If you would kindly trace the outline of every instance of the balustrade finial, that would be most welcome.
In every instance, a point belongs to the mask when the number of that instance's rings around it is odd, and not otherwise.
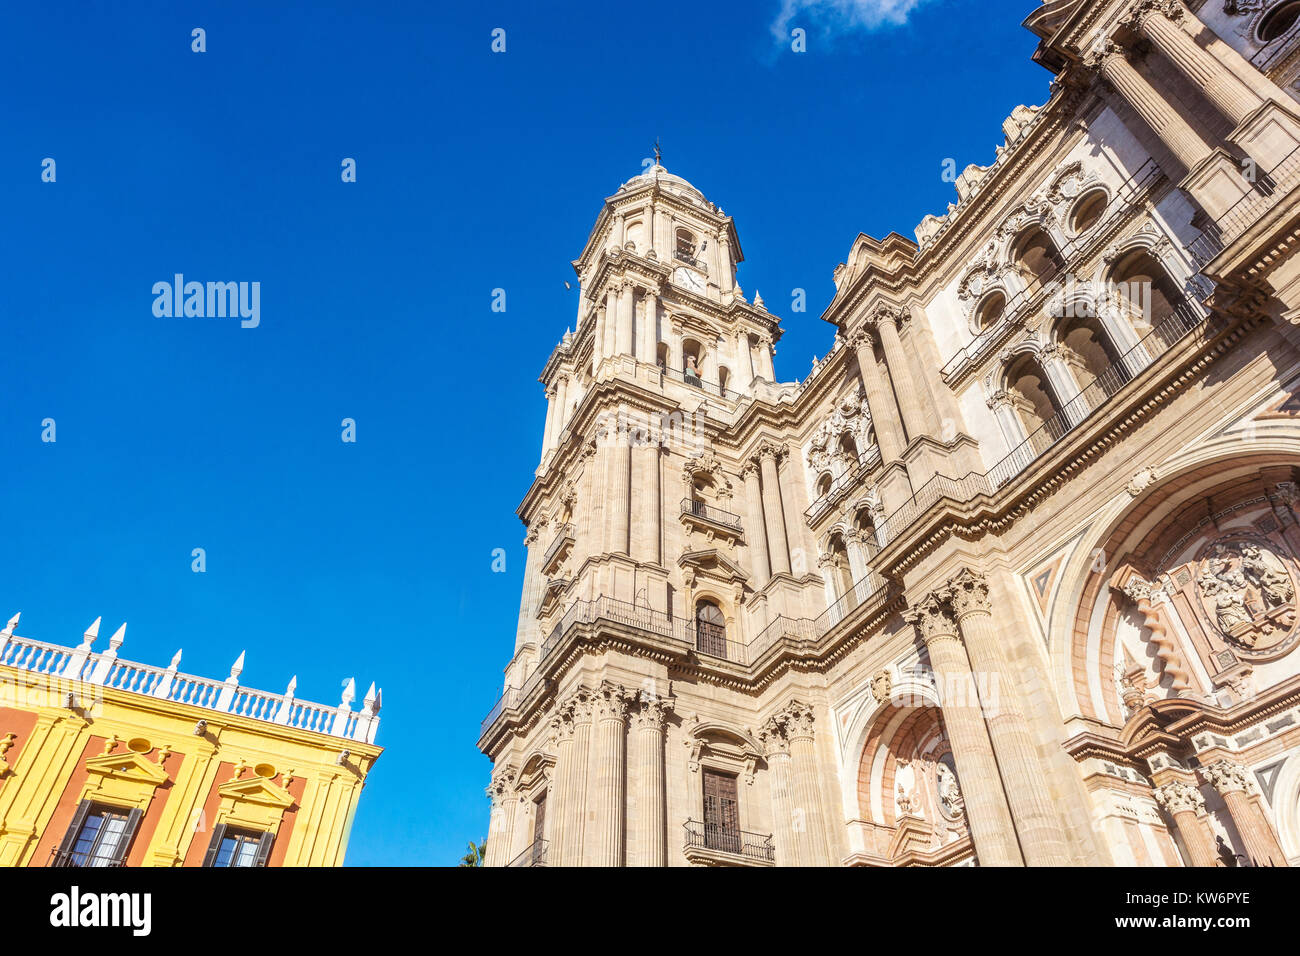
[[[102,617],[98,615],[83,635],[83,646],[89,647],[97,639]]]
[[[123,622],[111,637],[109,643],[110,649],[116,651],[124,642],[126,626],[126,622]]]
[[[6,626],[1,633],[12,636],[16,627],[19,623],[21,612],[17,612],[9,619]]]

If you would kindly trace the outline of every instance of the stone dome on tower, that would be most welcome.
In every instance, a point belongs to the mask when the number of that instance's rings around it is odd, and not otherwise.
[[[708,206],[708,201],[700,191],[685,179],[669,172],[661,165],[657,163],[648,168],[642,173],[625,182],[619,189],[618,193],[643,187],[655,181],[663,188],[693,202]]]

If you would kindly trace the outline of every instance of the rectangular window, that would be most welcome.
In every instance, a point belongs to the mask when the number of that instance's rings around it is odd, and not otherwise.
[[[737,778],[733,775],[705,769],[703,777],[705,846],[709,848],[726,852],[737,853],[741,851],[741,839],[739,823]]]
[[[127,853],[143,812],[138,809],[126,809],[84,801],[77,808],[71,824],[54,856],[52,865],[66,867],[115,867],[124,865]]]
[[[239,867],[253,868],[266,866],[273,841],[273,833],[239,829],[222,824],[215,827],[203,864],[204,867],[234,868]]]

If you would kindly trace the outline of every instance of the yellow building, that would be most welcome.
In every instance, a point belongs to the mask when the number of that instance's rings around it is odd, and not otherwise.
[[[382,750],[374,744],[381,698],[372,683],[359,712],[351,710],[356,688],[350,679],[337,707],[296,700],[294,678],[283,695],[240,687],[243,653],[224,682],[179,672],[180,651],[165,669],[119,659],[125,624],[114,633],[105,652],[92,651],[101,622],[97,618],[75,649],[16,636],[17,614],[0,633],[0,866],[337,866],[343,863],[352,821],[365,778]]]

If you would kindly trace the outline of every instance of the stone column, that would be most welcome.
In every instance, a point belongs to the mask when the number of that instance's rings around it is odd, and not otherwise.
[[[557,433],[556,424],[558,414],[556,398],[557,390],[553,386],[545,389],[545,394],[547,401],[547,411],[545,420],[542,453],[543,458],[555,445],[555,438]]]
[[[1241,837],[1252,865],[1288,866],[1286,857],[1279,844],[1273,829],[1257,800],[1252,796],[1248,772],[1243,766],[1226,760],[1221,760],[1203,769],[1204,776],[1222,797]]]
[[[877,329],[885,356],[889,378],[893,386],[892,390],[898,404],[907,439],[911,440],[931,432],[921,401],[920,383],[915,380],[907,353],[903,348],[898,333],[898,324],[905,318],[905,313],[894,308],[882,306],[867,321]]]
[[[553,781],[548,799],[549,821],[549,863],[553,866],[570,865],[564,858],[566,851],[566,832],[571,826],[573,791],[575,726],[572,707],[557,707],[557,713],[550,719],[549,738],[556,757]]]
[[[814,743],[814,714],[810,705],[794,700],[770,719],[765,726],[769,737],[782,736],[788,743],[793,805],[789,808],[793,839],[800,865],[823,866],[830,864],[829,853],[819,782],[820,777]]]
[[[661,563],[661,528],[663,507],[661,485],[661,447],[656,438],[648,438],[636,445],[637,469],[640,476],[636,488],[638,503],[635,511],[639,521],[643,522],[640,559],[657,565]]]
[[[769,556],[773,574],[790,572],[788,544],[781,501],[776,462],[778,455],[783,454],[784,450],[766,442],[760,449],[759,456],[762,474],[762,502],[766,525]]]
[[[527,551],[515,647],[515,654],[528,642],[535,639],[536,612],[542,587],[542,576],[538,567],[543,551],[538,545],[540,530],[546,527],[546,521],[541,521],[529,528],[524,541]]]
[[[630,508],[630,450],[627,429],[619,425],[607,428],[605,437],[607,465],[608,470],[605,483],[609,512],[606,518],[606,553],[629,554]]]
[[[771,578],[771,568],[768,545],[763,514],[763,508],[758,465],[751,461],[745,464],[742,470],[745,486],[745,492],[748,511],[748,522],[745,527],[752,567],[756,577],[756,585],[761,588]]]
[[[802,513],[808,506],[803,491],[806,487],[802,464],[796,452],[784,455],[778,467],[778,477],[791,561],[791,572],[798,577],[810,571],[811,557],[815,557],[815,549],[810,551],[807,529]]]
[[[487,790],[492,806],[484,866],[489,867],[504,867],[511,862],[510,851],[513,847],[515,819],[518,802],[514,790],[515,768],[509,767],[500,773],[494,774],[492,782]]]
[[[751,345],[748,332],[741,330],[736,333],[736,345],[738,360],[737,374],[739,381],[739,390],[744,390],[750,387],[755,377],[755,370]]]
[[[639,822],[636,861],[641,866],[662,867],[667,865],[667,820],[665,774],[665,718],[672,708],[672,699],[649,695],[643,690],[639,695],[639,706],[633,713],[637,754],[638,776],[637,802]]]
[[[557,397],[556,401],[558,412],[555,420],[554,433],[554,441],[557,446],[568,422],[569,412],[569,375],[561,375],[558,380],[557,387]]]
[[[657,337],[656,333],[657,325],[658,299],[659,289],[646,289],[644,296],[644,321],[640,337],[640,345],[638,349],[638,357],[641,361],[651,364],[655,363],[657,355]]]
[[[628,281],[624,281],[619,289],[615,345],[615,355],[630,355],[634,353],[633,331],[634,321],[634,285]]]
[[[595,728],[592,767],[594,771],[594,814],[591,831],[586,835],[590,848],[588,859],[591,865],[608,867],[624,865],[626,803],[626,779],[625,770],[627,709],[631,696],[622,686],[607,682],[602,684],[593,698],[593,717]]]
[[[885,379],[875,359],[873,334],[864,327],[848,339],[848,344],[856,353],[878,446],[884,463],[888,463],[898,458],[905,447],[891,386]]]
[[[607,290],[602,357],[617,354],[617,329],[619,321],[619,288],[617,282],[611,282]]]
[[[771,382],[776,382],[773,363],[774,344],[771,339],[765,335],[759,338],[760,360],[759,374]]]
[[[1244,84],[1216,58],[1199,46],[1170,16],[1180,20],[1189,15],[1185,7],[1176,0],[1172,3],[1161,1],[1140,5],[1135,17],[1139,33],[1156,48],[1236,126],[1263,103],[1263,99]]]
[[[558,831],[563,842],[559,857],[559,866],[579,866],[585,862],[587,855],[586,821],[588,812],[588,797],[590,784],[593,778],[591,774],[592,696],[589,690],[581,688],[566,701],[563,713],[572,728],[572,744],[560,809],[561,825]]]
[[[596,319],[593,336],[592,359],[591,371],[594,376],[604,355],[607,309],[603,306],[596,309]]]
[[[790,743],[783,724],[769,720],[760,731],[758,736],[764,748],[764,756],[767,763],[777,864],[784,866],[804,866],[808,862],[803,856],[803,842],[796,828],[792,806],[792,775],[790,751]]]
[[[1010,397],[1005,389],[1000,389],[986,400],[986,404],[993,413],[1007,444],[1008,452],[1017,448],[1027,439],[1023,423],[1012,405]]]
[[[952,748],[965,801],[965,808],[979,863],[983,866],[1019,866],[1022,862],[1012,817],[1007,804],[1001,774],[975,693],[973,677],[945,591],[928,594],[904,616],[915,627],[925,643],[940,690],[943,723]]]
[[[1031,866],[1064,866],[1070,863],[1065,837],[1044,780],[1044,767],[1037,758],[1028,724],[1017,701],[1017,688],[1012,683],[1000,649],[1002,643],[993,617],[987,581],[982,574],[965,569],[949,582],[952,604],[973,670],[983,677],[987,690],[982,701],[990,738],[1002,768],[1009,782],[1006,795],[1016,825],[1025,862]],[[1004,685],[999,692],[992,680]]]
[[[1190,859],[1190,865],[1197,867],[1211,867],[1216,866],[1217,858],[1207,825],[1199,818],[1204,810],[1204,799],[1196,788],[1180,780],[1175,780],[1153,789],[1155,800],[1171,817]]]
[[[1211,147],[1147,81],[1128,61],[1123,50],[1113,42],[1107,40],[1090,61],[1100,72],[1103,77],[1134,109],[1153,132],[1187,170],[1194,169],[1211,151]]]
[[[718,245],[720,253],[721,268],[717,278],[720,290],[724,293],[734,290],[734,279],[729,238],[727,232],[724,228],[718,235]]]

